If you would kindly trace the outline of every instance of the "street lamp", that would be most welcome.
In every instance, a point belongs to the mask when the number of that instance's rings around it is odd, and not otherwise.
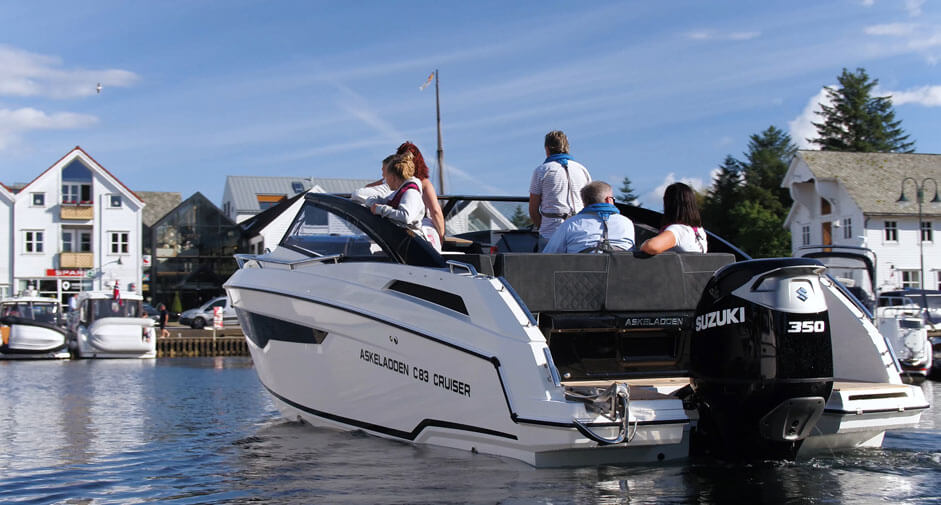
[[[918,225],[917,227],[919,236],[920,256],[920,289],[926,289],[924,274],[923,245],[924,233],[922,227],[922,207],[924,200],[924,191],[927,182],[933,182],[935,193],[933,199],[928,203],[941,203],[938,192],[938,184],[936,180],[930,177],[923,178],[920,183],[915,179],[911,177],[905,177],[901,183],[901,192],[897,203],[902,203],[910,201],[905,196],[905,182],[910,181],[915,185],[918,208]]]

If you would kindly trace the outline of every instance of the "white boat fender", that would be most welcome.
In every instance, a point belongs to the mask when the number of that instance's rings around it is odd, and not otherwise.
[[[597,413],[615,422],[619,422],[619,428],[617,436],[613,438],[608,438],[597,434],[584,422],[577,419],[573,419],[574,426],[585,436],[602,445],[610,445],[622,443],[630,443],[636,434],[638,423],[635,419],[633,431],[629,430],[630,404],[630,389],[627,383],[615,383],[606,388],[600,388],[594,387],[587,390],[580,388],[566,388],[566,399],[585,402],[587,411]]]

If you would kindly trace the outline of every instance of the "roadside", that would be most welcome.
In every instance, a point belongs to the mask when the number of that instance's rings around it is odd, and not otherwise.
[[[166,326],[171,338],[213,337],[213,331],[211,327],[207,327],[202,329],[194,329],[188,326],[184,326],[177,323],[172,322]],[[221,330],[215,330],[215,337],[242,337],[244,336],[239,326],[228,326]]]

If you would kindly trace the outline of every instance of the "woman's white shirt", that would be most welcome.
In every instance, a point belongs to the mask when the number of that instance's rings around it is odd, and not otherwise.
[[[682,224],[673,224],[666,227],[666,231],[670,231],[674,236],[676,240],[676,245],[669,251],[680,252],[692,252],[707,253],[707,237],[704,228],[698,227],[693,227]]]

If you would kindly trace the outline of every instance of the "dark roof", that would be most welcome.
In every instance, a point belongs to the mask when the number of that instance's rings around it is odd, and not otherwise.
[[[181,194],[177,192],[152,192],[140,191],[136,193],[146,205],[143,209],[142,214],[142,223],[146,226],[151,226],[180,204],[182,200]]]

